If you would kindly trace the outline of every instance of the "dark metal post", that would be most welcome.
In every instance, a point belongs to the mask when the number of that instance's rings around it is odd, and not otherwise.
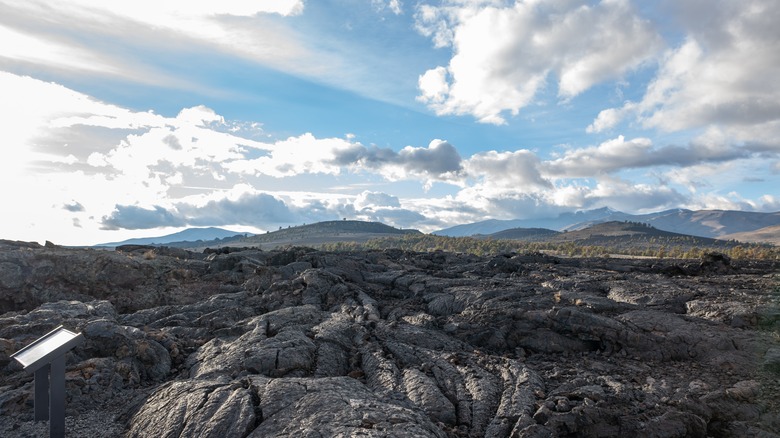
[[[46,365],[34,371],[34,407],[35,421],[44,421],[49,419],[49,380],[50,366]]]
[[[64,354],[53,360],[50,366],[50,404],[49,408],[50,412],[49,418],[50,424],[50,438],[64,438],[65,434],[65,367],[66,363]]]

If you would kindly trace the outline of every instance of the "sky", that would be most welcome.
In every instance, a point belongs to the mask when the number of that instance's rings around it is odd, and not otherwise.
[[[780,211],[780,11],[774,0],[438,0],[236,0],[206,1],[0,0],[0,171],[1,239],[84,245],[172,233],[185,228],[211,226],[256,233],[325,220],[370,220],[427,232],[482,220],[556,217],[560,213],[605,207],[636,214],[677,208]]]

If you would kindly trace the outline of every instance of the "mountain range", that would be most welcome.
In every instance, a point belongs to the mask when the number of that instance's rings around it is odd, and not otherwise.
[[[235,247],[256,247],[264,249],[270,249],[280,246],[298,245],[303,246],[316,246],[322,244],[342,241],[361,242],[376,238],[396,236],[407,234],[420,234],[420,231],[399,229],[382,223],[350,220],[326,221],[312,224],[283,228],[263,234],[254,235],[246,233],[239,233],[218,228],[195,228],[168,235],[155,237],[131,239],[124,241],[95,245],[101,247],[117,247],[125,245],[135,245],[166,246],[190,249],[230,246]]]
[[[162,236],[129,239],[121,242],[113,242],[100,244],[94,246],[103,247],[114,247],[124,245],[168,245],[173,243],[186,242],[209,241],[218,240],[240,236],[245,237],[248,233],[242,233],[214,227],[209,227],[205,228],[189,228],[179,232]]]
[[[439,236],[462,237],[470,236],[533,241],[542,241],[554,238],[558,232],[584,230],[599,224],[611,222],[626,222],[647,224],[661,231],[706,238],[746,242],[780,244],[780,212],[766,213],[720,210],[698,210],[674,209],[650,214],[634,215],[607,208],[565,213],[553,218],[504,220],[489,220],[446,228],[432,233]],[[281,245],[312,245],[340,241],[360,242],[374,238],[421,232],[414,230],[403,230],[377,222],[351,221],[323,221],[313,224],[284,228],[264,234],[253,235],[217,228],[193,228],[169,235],[135,239],[98,245],[102,247],[115,247],[123,245],[163,245],[187,248],[214,246],[254,246],[271,248]]]
[[[583,229],[595,224],[616,221],[638,222],[647,224],[664,231],[701,237],[727,239],[738,233],[743,241],[766,241],[767,236],[776,236],[780,220],[780,212],[766,213],[725,210],[701,210],[673,209],[655,213],[634,215],[607,208],[566,213],[552,218],[504,220],[489,220],[455,226],[437,231],[432,234],[456,237],[493,234],[503,231],[518,228],[540,228],[558,231],[567,231]]]

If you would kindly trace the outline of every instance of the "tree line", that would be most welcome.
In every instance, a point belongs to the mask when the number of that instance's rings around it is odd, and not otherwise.
[[[780,260],[780,247],[760,244],[741,243],[733,241],[719,241],[715,244],[701,245],[701,241],[696,239],[678,238],[667,239],[654,237],[646,239],[615,240],[611,246],[606,240],[600,244],[591,244],[574,241],[560,242],[532,242],[504,239],[481,239],[470,237],[452,237],[423,234],[373,239],[363,243],[355,242],[339,242],[323,244],[320,248],[327,251],[345,251],[399,249],[416,252],[427,252],[439,250],[460,253],[467,253],[481,256],[512,252],[539,252],[568,257],[606,257],[613,255],[684,259],[698,259],[708,252],[717,251],[735,259],[772,260]]]

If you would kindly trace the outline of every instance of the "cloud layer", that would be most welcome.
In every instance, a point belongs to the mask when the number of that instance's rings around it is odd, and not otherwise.
[[[637,101],[628,101],[622,106],[603,110],[588,128],[589,132],[599,132],[614,128],[625,119],[636,120],[643,127],[670,132],[706,128],[722,136],[721,141],[728,142],[758,143],[776,149],[780,144],[777,139],[780,132],[780,84],[768,79],[780,76],[780,30],[775,24],[780,17],[780,13],[774,2],[763,0],[739,2],[724,1],[710,2],[687,0],[670,6],[688,32],[679,45],[669,47],[659,59],[659,67],[655,77],[648,85],[642,98]]]
[[[15,111],[26,111],[25,123],[11,126],[4,133],[5,138],[23,145],[0,168],[4,186],[25,185],[31,193],[3,192],[3,205],[24,204],[23,197],[38,196],[32,214],[47,218],[47,205],[63,213],[55,226],[68,229],[137,230],[165,227],[204,226],[242,226],[259,231],[291,224],[348,217],[428,230],[489,217],[511,218],[549,215],[568,210],[608,206],[629,211],[648,211],[684,205],[739,206],[760,210],[777,206],[777,199],[770,194],[754,200],[713,192],[729,168],[740,168],[740,174],[751,174],[748,169],[766,165],[767,150],[723,145],[698,139],[684,145],[656,145],[650,138],[617,136],[592,146],[564,149],[547,157],[526,148],[509,151],[488,150],[463,157],[452,143],[434,138],[427,146],[407,146],[398,150],[364,145],[351,138],[319,138],[307,133],[281,140],[260,140],[263,129],[256,124],[231,122],[203,105],[183,109],[174,117],[134,111],[103,103],[58,85],[2,72],[0,79],[4,88],[19,93],[14,101],[29,102],[45,94],[51,105],[20,107],[6,100],[0,110],[7,118]],[[425,190],[408,195],[409,183]],[[365,189],[366,181],[384,189]],[[69,139],[78,139],[78,144],[70,145]]]
[[[119,240],[104,233],[140,233],[153,228],[223,226],[257,232],[293,224],[344,218],[374,220],[425,231],[488,218],[544,217],[572,210],[608,206],[633,213],[679,207],[772,210],[780,209],[775,182],[780,174],[780,55],[780,11],[771,0],[667,0],[651,5],[631,0],[451,0],[412,2],[377,0],[340,10],[325,22],[305,21],[307,10],[323,6],[296,0],[273,2],[134,2],[110,6],[94,0],[72,0],[54,9],[40,0],[0,2],[0,71],[2,141],[8,151],[0,162],[0,183],[5,187],[0,200],[9,209],[3,224],[23,239],[41,240],[57,234],[78,243]],[[399,118],[369,121],[401,131],[414,127],[417,138],[402,143],[353,133],[377,113],[371,103],[355,98],[340,125],[323,132],[308,128],[313,116],[291,113],[283,135],[266,133],[262,120],[252,119],[252,105],[222,89],[201,90],[198,61],[240,71],[251,63],[280,75],[304,76],[350,89],[380,89],[392,81],[409,82],[404,111],[391,112]],[[106,102],[44,78],[83,78],[59,83],[92,82],[127,93],[198,89],[196,98],[167,96],[165,113]],[[363,40],[335,47],[350,37],[359,8],[390,29],[410,47],[425,43],[427,51],[418,56],[398,57],[387,42],[355,49]],[[533,110],[561,116],[559,127],[582,134],[570,142],[551,132],[537,142],[533,117],[514,117]],[[293,97],[347,106],[332,89],[309,88],[290,91]],[[446,116],[436,129],[424,129],[416,110]],[[228,77],[260,87],[260,81],[248,74]],[[488,136],[456,136],[478,125]],[[204,96],[221,95],[213,102],[239,102],[221,110]],[[190,72],[171,67],[184,58]],[[312,34],[303,23],[322,26]],[[391,73],[370,75],[386,66]],[[250,121],[230,119],[245,114]]]
[[[506,124],[505,112],[515,115],[524,107],[528,106],[551,79],[557,83],[557,95],[563,99],[571,99],[599,82],[616,79],[650,59],[661,47],[661,39],[649,22],[639,17],[628,0],[604,0],[592,6],[584,2],[562,1],[543,2],[531,1],[504,2],[500,1],[465,2],[445,1],[442,6],[421,5],[417,12],[417,28],[422,34],[431,37],[437,47],[452,47],[453,55],[448,65],[430,69],[419,77],[420,99],[439,114],[471,114],[483,123]]]

